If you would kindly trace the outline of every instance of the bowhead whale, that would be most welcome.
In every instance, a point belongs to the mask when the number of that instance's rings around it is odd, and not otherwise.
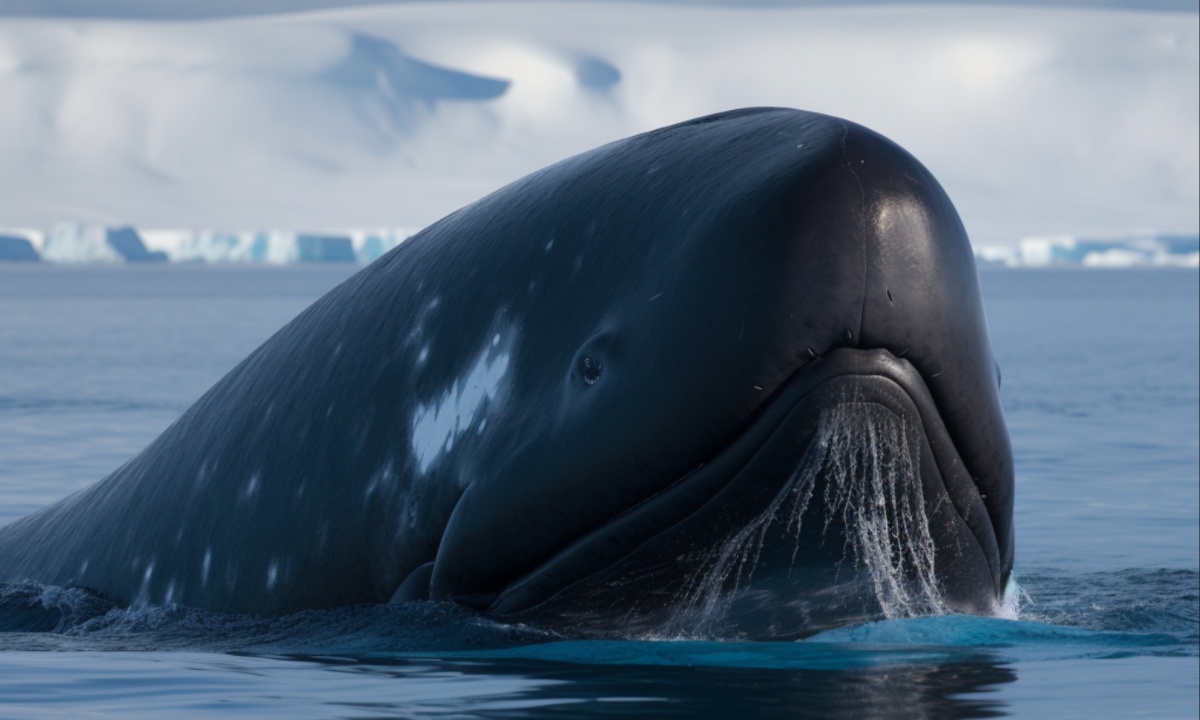
[[[280,613],[350,604],[449,599],[496,616],[603,634],[694,629],[750,637],[791,637],[866,618],[928,612],[990,613],[997,608],[1013,564],[1013,465],[972,252],[959,216],[932,174],[896,144],[850,121],[796,110],[759,108],[720,113],[624,139],[537,171],[435,223],[321,298],[229,372],[145,450],[96,484],[0,530],[0,579],[87,588],[125,604],[168,603],[230,613]]]

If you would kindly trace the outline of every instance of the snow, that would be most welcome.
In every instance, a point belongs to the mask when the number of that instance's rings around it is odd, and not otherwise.
[[[521,3],[413,3],[198,22],[0,18],[0,224],[49,230],[42,256],[53,257],[56,223],[193,230],[142,232],[148,247],[182,258],[290,262],[299,254],[297,236],[328,234],[350,238],[357,258],[366,243],[346,228],[418,228],[541,166],[610,140],[707,113],[748,105],[784,105],[840,115],[880,131],[916,154],[944,184],[977,245],[1014,245],[1019,238],[1064,232],[1079,237],[1127,235],[1144,228],[1194,235],[1200,219],[1200,29],[1195,13],[991,6],[722,7],[629,2]],[[109,248],[85,233],[73,236],[70,257],[114,261]]]

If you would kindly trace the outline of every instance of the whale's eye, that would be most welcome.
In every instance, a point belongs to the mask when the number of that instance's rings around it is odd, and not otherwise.
[[[585,355],[580,358],[579,365],[579,371],[584,381],[589,385],[594,384],[600,377],[603,367],[601,361]]]

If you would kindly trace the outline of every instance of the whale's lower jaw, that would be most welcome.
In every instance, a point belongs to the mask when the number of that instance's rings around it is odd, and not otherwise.
[[[884,350],[839,349],[800,370],[767,405],[749,429],[730,447],[673,486],[581,538],[495,596],[459,599],[495,615],[596,634],[771,638],[800,637],[832,627],[878,618],[956,612],[991,614],[997,610],[1005,571],[984,503],[948,435],[922,379],[911,365]]]

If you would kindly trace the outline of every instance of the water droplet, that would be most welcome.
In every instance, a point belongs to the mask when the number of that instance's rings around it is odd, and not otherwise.
[[[945,613],[947,609],[936,574],[936,546],[925,509],[921,484],[920,455],[905,420],[874,404],[845,400],[820,414],[817,432],[786,485],[761,514],[713,549],[713,561],[705,575],[692,582],[674,621],[683,631],[710,632],[722,618],[729,589],[749,584],[771,525],[779,524],[796,539],[793,562],[801,550],[801,525],[811,506],[824,515],[824,533],[833,521],[842,523],[847,536],[845,559],[865,570],[883,615],[890,618]],[[819,515],[808,520],[823,521]]]

